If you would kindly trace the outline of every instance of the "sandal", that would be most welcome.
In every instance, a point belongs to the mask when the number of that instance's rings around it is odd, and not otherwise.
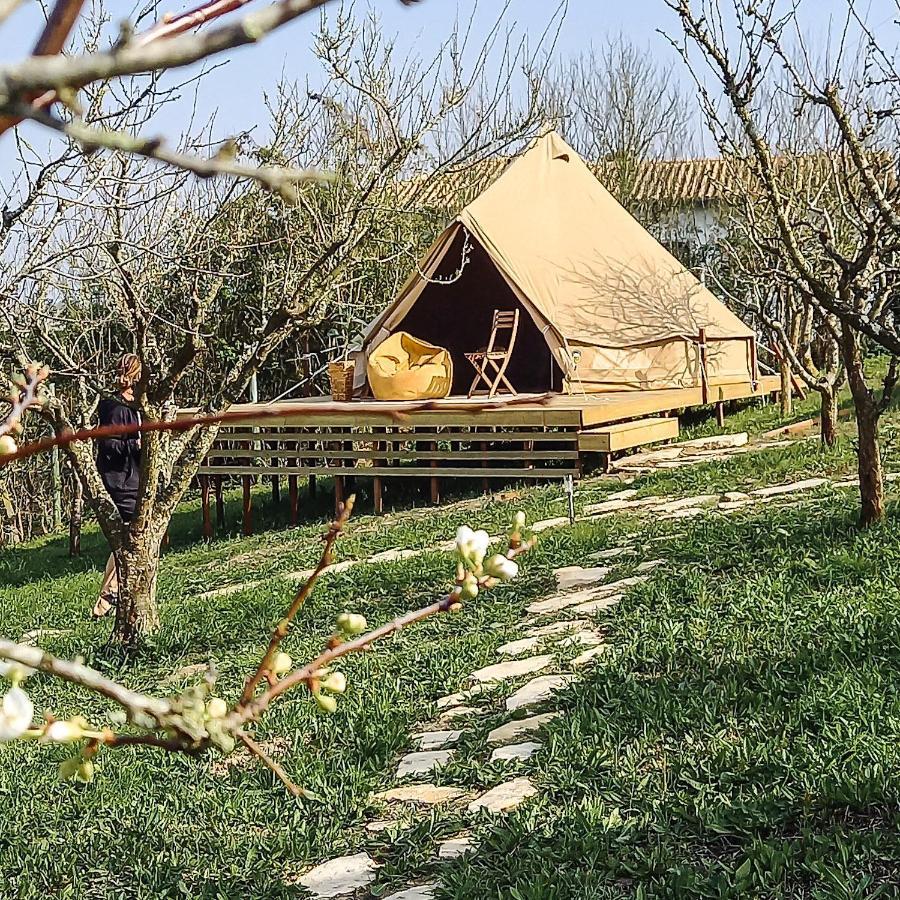
[[[96,602],[91,613],[92,618],[97,619],[104,617],[116,607],[118,599],[118,595],[114,593],[108,593],[100,596]]]

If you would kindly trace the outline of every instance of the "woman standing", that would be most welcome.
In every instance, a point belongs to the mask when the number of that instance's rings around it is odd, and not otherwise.
[[[134,516],[139,487],[141,442],[139,435],[114,437],[98,440],[97,467],[106,490],[116,506],[123,521],[128,524]],[[128,353],[121,358],[116,369],[118,396],[100,400],[98,414],[100,427],[114,425],[128,426],[140,424],[140,415],[134,407],[134,389],[141,376],[141,364],[138,356]],[[114,554],[109,555],[99,596],[93,608],[93,617],[105,616],[115,605],[118,598],[118,580]]]

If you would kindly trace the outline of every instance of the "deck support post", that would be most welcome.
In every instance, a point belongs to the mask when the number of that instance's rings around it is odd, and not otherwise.
[[[298,524],[299,516],[299,487],[297,475],[288,475],[289,504],[290,508],[290,524],[295,527]],[[292,460],[292,467],[299,467],[300,460],[296,458]]]
[[[373,496],[374,512],[378,515],[383,514],[383,480],[381,476],[375,476],[373,479]]]
[[[386,441],[378,441],[374,442],[373,464],[377,466],[385,465],[390,461],[387,457],[392,445]],[[383,514],[383,480],[381,476],[373,476],[373,499],[374,511],[377,516]],[[386,433],[387,429],[372,429],[376,434],[382,432]]]
[[[280,504],[281,500],[281,495],[280,476],[277,474],[271,476],[271,491],[272,501],[276,506]],[[273,459],[272,461],[273,465],[278,466],[277,460]]]
[[[220,533],[225,530],[225,514],[224,493],[223,480],[222,476],[215,476],[214,487],[216,510],[216,526]]]
[[[242,533],[246,536],[253,535],[251,481],[251,476],[246,475],[242,477]]]
[[[718,427],[722,429],[725,425],[725,403],[719,400],[715,405],[716,419]]]
[[[203,529],[203,538],[208,541],[213,538],[213,527],[211,518],[210,499],[210,479],[208,475],[200,475],[201,498]]]
[[[432,505],[440,505],[440,479],[436,476],[431,476],[430,481],[430,497]],[[429,445],[432,452],[437,451],[437,442],[432,441]],[[430,460],[430,466],[433,470],[438,467],[438,460]]]

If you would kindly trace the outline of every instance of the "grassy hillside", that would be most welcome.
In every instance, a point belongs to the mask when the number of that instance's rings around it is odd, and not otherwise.
[[[900,707],[895,688],[900,678],[900,526],[893,504],[888,522],[863,534],[854,528],[854,492],[826,487],[780,503],[676,522],[623,514],[548,530],[525,563],[522,578],[468,605],[462,613],[426,623],[343,665],[351,684],[334,717],[320,716],[300,693],[275,707],[257,734],[295,779],[324,798],[319,804],[294,801],[271,776],[242,757],[189,759],[127,749],[102,755],[94,783],[78,787],[56,780],[64,747],[0,746],[0,897],[145,898],[282,898],[304,896],[297,879],[311,864],[364,849],[382,866],[368,896],[383,896],[417,881],[439,879],[438,897],[479,898],[749,897],[898,896]],[[370,795],[392,785],[397,756],[413,746],[409,735],[436,714],[434,700],[463,687],[473,669],[498,661],[497,647],[523,635],[524,607],[554,590],[554,567],[589,564],[589,554],[626,543],[636,548],[608,577],[626,577],[652,558],[667,561],[594,623],[610,646],[553,704],[563,715],[545,728],[542,750],[525,762],[491,763],[484,736],[507,719],[502,699],[526,677],[478,701],[485,713],[464,722],[457,753],[434,781],[476,791],[518,775],[530,776],[540,793],[500,819],[453,806],[419,811],[388,831],[372,833],[364,825],[387,814]],[[180,669],[214,659],[223,695],[233,699],[291,591],[290,573],[314,563],[321,521],[203,545],[196,507],[181,512],[160,576],[164,630],[121,678],[140,689],[171,692],[192,682]],[[87,619],[106,551],[92,532],[83,559],[69,560],[59,539],[5,552],[0,560],[2,631],[12,637],[39,628],[42,647],[109,668],[103,649],[109,625]],[[454,568],[451,554],[433,550],[400,562],[362,564],[324,578],[288,643],[296,660],[316,652],[338,612],[352,608],[378,624],[445,589]],[[520,507],[532,522],[564,514],[565,498],[554,486],[523,489],[510,498],[355,520],[337,558],[363,559],[385,548],[431,548],[465,522],[497,533]],[[642,494],[669,495],[744,490],[809,474],[852,474],[852,436],[845,435],[836,449],[823,452],[813,440],[716,464],[653,474],[634,483]],[[107,708],[38,677],[28,684],[36,705],[64,715],[86,705],[102,722]],[[437,844],[464,828],[472,831],[479,849],[455,861],[435,861]],[[757,430],[776,424],[771,407],[743,412],[732,424]],[[578,509],[618,487],[600,479],[580,486]],[[573,653],[550,648],[563,671]],[[245,586],[209,599],[202,593],[230,585]]]

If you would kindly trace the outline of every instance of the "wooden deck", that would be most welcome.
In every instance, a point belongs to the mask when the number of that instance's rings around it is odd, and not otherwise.
[[[240,477],[244,487],[244,530],[253,530],[249,488],[255,478],[271,478],[275,496],[280,497],[281,479],[287,478],[292,518],[298,518],[299,478],[307,478],[313,491],[317,475],[333,476],[337,502],[343,498],[349,478],[372,478],[376,511],[381,509],[385,480],[400,477],[428,478],[432,503],[440,501],[440,481],[444,478],[476,478],[487,488],[490,480],[557,479],[582,474],[588,453],[604,454],[677,436],[677,411],[704,404],[704,393],[722,417],[726,401],[765,396],[781,390],[778,377],[764,377],[754,390],[749,383],[666,390],[582,395],[518,396],[515,401],[451,398],[423,404],[364,401],[335,404],[328,397],[269,404],[244,404],[232,408],[233,418],[223,427],[199,474],[203,495],[204,531],[211,536],[210,496],[214,490],[220,516],[223,477]]]

